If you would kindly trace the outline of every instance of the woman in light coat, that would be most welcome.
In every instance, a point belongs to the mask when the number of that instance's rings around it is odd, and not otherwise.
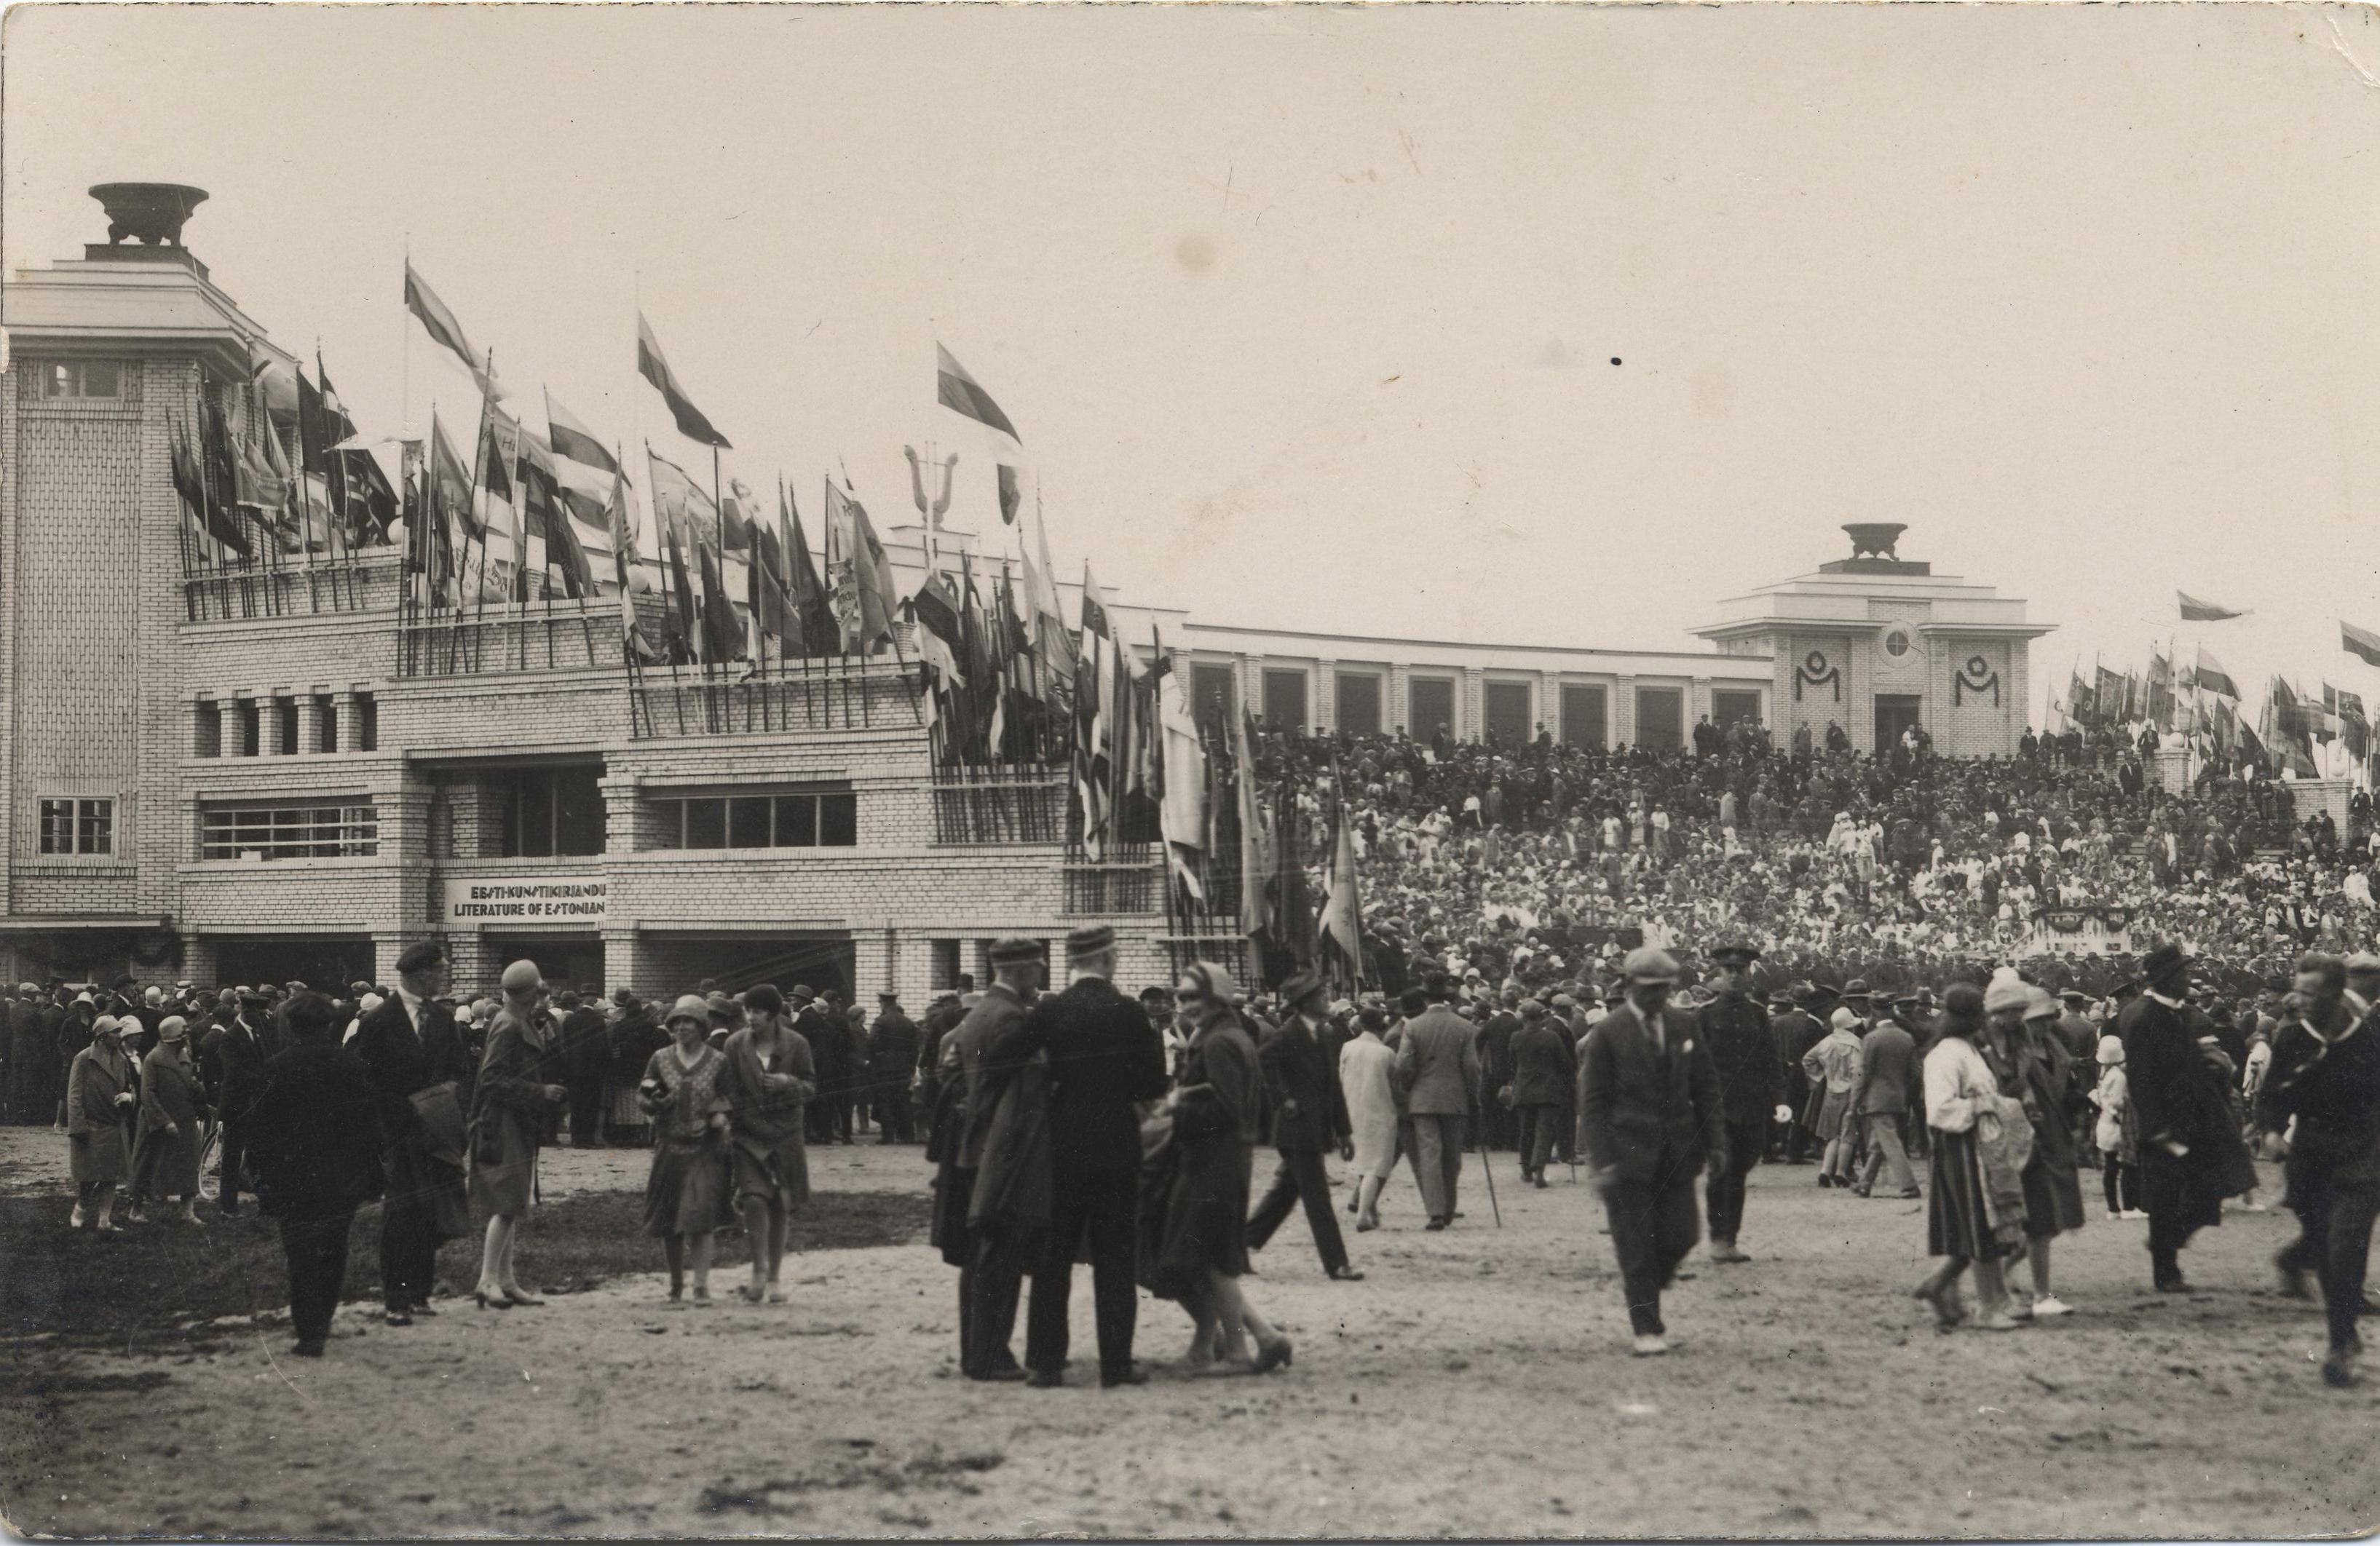
[[[121,1044],[123,1022],[112,1015],[100,1015],[92,1024],[92,1043],[75,1054],[68,1070],[66,1102],[71,1178],[78,1193],[70,1222],[76,1229],[87,1226],[105,1236],[124,1232],[112,1217],[117,1190],[130,1174],[130,1154],[125,1122],[137,1102],[134,1069]]]
[[[1380,1039],[1387,1019],[1383,1010],[1368,1008],[1360,1013],[1357,1034],[1340,1049],[1339,1075],[1351,1125],[1354,1152],[1353,1169],[1355,1188],[1349,1210],[1356,1214],[1358,1232],[1378,1228],[1377,1204],[1381,1187],[1392,1172],[1398,1154],[1398,1114],[1392,1081],[1396,1055]]]

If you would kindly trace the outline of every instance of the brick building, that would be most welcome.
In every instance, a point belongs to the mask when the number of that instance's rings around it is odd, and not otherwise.
[[[1127,984],[1160,980],[1177,954],[1236,952],[1164,914],[1158,856],[1142,848],[1091,858],[1066,843],[1066,781],[1057,769],[940,773],[901,660],[850,660],[732,682],[625,670],[615,599],[492,605],[427,619],[410,605],[398,548],[236,562],[194,536],[175,484],[175,445],[210,405],[239,435],[288,434],[258,384],[292,363],[178,240],[200,190],[110,184],[111,240],[72,260],[11,275],[0,297],[11,349],[0,429],[0,760],[8,848],[0,874],[0,977],[385,981],[408,941],[442,935],[465,985],[489,983],[506,959],[530,957],[554,980],[667,994],[701,978],[900,992],[914,1009],[1010,933],[1053,940],[1091,921],[1117,928]],[[1208,627],[1172,611],[1116,608],[1120,636],[1139,643],[1159,628],[1210,715],[1245,701],[1276,724],[1432,733],[1434,717],[1465,738],[1534,731],[1605,745],[1682,736],[1697,716],[1766,719],[1788,690],[1744,633],[1710,656],[1556,650]],[[922,531],[888,532],[893,562],[912,583],[925,561]],[[2022,643],[1998,657],[2006,681],[2023,680]],[[941,553],[965,551],[966,534],[943,532]]]

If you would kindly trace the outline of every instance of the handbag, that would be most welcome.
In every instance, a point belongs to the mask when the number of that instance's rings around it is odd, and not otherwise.
[[[464,1164],[467,1126],[460,1100],[458,1083],[450,1080],[426,1087],[407,1097],[419,1119],[424,1149],[431,1159],[459,1169]]]

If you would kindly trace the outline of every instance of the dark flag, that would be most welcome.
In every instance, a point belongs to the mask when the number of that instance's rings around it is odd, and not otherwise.
[[[938,344],[938,401],[943,405],[1002,433],[1014,441],[1021,440],[1007,416],[945,348]]]
[[[382,543],[399,513],[397,497],[376,459],[368,450],[356,449],[335,452],[333,458],[342,476],[339,480],[346,503],[342,529],[343,543],[351,533],[361,546]]]
[[[637,369],[660,392],[680,431],[686,438],[718,448],[732,449],[732,444],[690,401],[672,371],[647,320],[639,311]]]
[[[813,562],[796,507],[781,483],[780,520],[783,569],[780,572],[788,590],[795,627],[791,636],[799,653],[816,658],[837,653],[840,634],[826,588]]]
[[[720,663],[744,658],[744,635],[727,591],[719,555],[711,547],[698,544],[697,552],[703,591],[702,618],[704,660]]]
[[[2202,647],[2198,650],[2193,677],[2194,685],[2201,691],[2237,702],[2241,696],[2235,680],[2216,659]]]
[[[430,479],[432,516],[445,525],[450,531],[461,531],[468,538],[485,536],[473,510],[473,489],[471,474],[446,437],[433,409]]]
[[[219,543],[245,557],[251,556],[251,546],[239,523],[219,505],[209,490],[200,456],[191,443],[185,427],[176,422],[173,428],[172,473],[175,487],[200,529]]]
[[[678,532],[674,525],[664,525],[673,593],[664,613],[665,641],[673,661],[692,659],[695,631],[693,595]]]
[[[1004,525],[1014,525],[1020,503],[1020,492],[1016,467],[1001,463],[997,467],[998,497],[1002,519]]]
[[[2380,635],[2341,621],[2342,647],[2348,652],[2355,655],[2370,665],[2380,666]]]
[[[2249,615],[2246,611],[2229,609],[2176,591],[2181,620],[2194,622],[2216,622],[2230,620]]]
[[[488,398],[500,401],[503,395],[481,358],[471,346],[455,315],[411,268],[408,260],[405,266],[404,285],[405,307],[420,320],[433,341],[449,349],[467,368]]]

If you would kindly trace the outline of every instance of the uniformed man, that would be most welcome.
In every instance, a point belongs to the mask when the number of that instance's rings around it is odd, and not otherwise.
[[[1808,1076],[1802,1067],[1802,1057],[1827,1034],[1826,1026],[1812,1009],[1819,1000],[1819,991],[1807,983],[1796,983],[1791,991],[1791,1009],[1772,1018],[1770,1025],[1779,1056],[1782,1102],[1790,1107],[1791,1115],[1782,1126],[1781,1146],[1785,1164],[1797,1166],[1810,1164],[1811,1147],[1816,1138],[1804,1120],[1810,1094]]]
[[[2301,960],[2295,984],[2300,1012],[2281,1027],[2255,1113],[2268,1157],[2285,1160],[2289,1208],[2300,1217],[2301,1236],[2275,1258],[2285,1295],[2306,1298],[2305,1274],[2313,1271],[2321,1285],[2328,1316],[2329,1351],[2322,1371],[2326,1383],[2343,1388],[2356,1382],[2354,1364],[2362,1348],[2355,1323],[2364,1310],[2364,1287],[2371,1232],[2380,1207],[2380,1032],[2369,1012],[2358,1018],[2343,1001],[2348,968],[2335,956],[2313,954]],[[2380,960],[2359,956],[2357,964],[2367,972],[2380,972]]]
[[[1747,1175],[1766,1153],[1768,1127],[1782,1093],[1782,1067],[1767,1015],[1749,995],[1749,972],[1761,951],[1745,940],[1729,940],[1710,952],[1718,971],[1711,984],[1717,996],[1694,1012],[1694,1032],[1709,1048],[1718,1073],[1726,1132],[1726,1166],[1712,1168],[1706,1189],[1711,1260],[1730,1264],[1751,1260],[1737,1245],[1743,1216]]]

